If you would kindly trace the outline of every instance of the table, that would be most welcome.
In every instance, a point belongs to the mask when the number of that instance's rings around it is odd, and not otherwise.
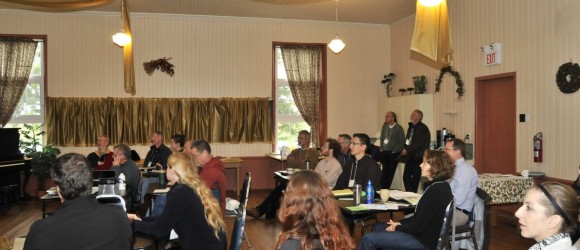
[[[497,206],[501,205],[518,204],[523,202],[526,193],[534,184],[533,178],[520,176],[496,174],[485,173],[478,176],[478,186],[487,192],[492,199],[491,204],[491,215],[490,224],[494,227],[497,223]]]
[[[227,170],[228,169],[233,169],[235,172],[235,184],[234,188],[238,196],[241,189],[239,181],[239,172],[242,165],[243,161],[241,158],[235,157],[230,157],[228,158],[223,158],[221,159],[224,164],[224,168]]]
[[[53,195],[49,194],[46,194],[40,198],[41,202],[41,204],[42,218],[44,219],[48,213],[46,211],[46,203],[51,202],[61,202],[60,199],[60,198],[57,194]]]
[[[390,213],[390,217],[393,218],[393,212],[415,209],[415,206],[410,204],[402,205],[398,205],[398,209],[390,210],[372,210],[374,209],[356,210],[354,211],[347,208],[354,206],[354,200],[342,200],[338,199],[337,203],[340,208],[343,215],[347,218],[347,222],[351,236],[353,233],[354,225],[356,221],[362,218],[366,218],[381,213]],[[377,200],[375,203],[383,203]]]

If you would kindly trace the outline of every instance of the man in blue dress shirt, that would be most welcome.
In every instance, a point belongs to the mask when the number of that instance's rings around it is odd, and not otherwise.
[[[472,211],[475,199],[478,182],[478,176],[477,172],[473,166],[465,162],[464,155],[465,157],[465,143],[459,139],[454,138],[447,141],[445,145],[445,150],[456,166],[454,174],[450,184],[454,197],[456,210],[454,214],[454,224],[457,226],[466,224],[469,218],[468,214]]]

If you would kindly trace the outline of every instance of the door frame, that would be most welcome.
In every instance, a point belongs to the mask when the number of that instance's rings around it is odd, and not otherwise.
[[[516,72],[508,72],[504,73],[484,76],[476,77],[475,80],[475,144],[474,161],[476,169],[479,173],[483,173],[483,167],[481,164],[483,146],[481,145],[483,142],[482,140],[478,140],[479,136],[477,135],[482,135],[483,130],[482,126],[478,126],[480,119],[483,119],[479,110],[482,106],[483,98],[477,93],[481,93],[482,84],[486,81],[497,79],[506,78],[511,78],[512,85],[514,83],[515,93],[515,98],[511,99],[516,110],[514,117],[517,115],[517,76]],[[516,122],[513,124],[515,133],[514,136],[517,142],[517,119]],[[518,150],[517,146],[518,146],[516,142],[514,148],[516,155]],[[514,154],[515,159],[515,163],[517,166],[517,158]],[[513,166],[513,171],[515,174],[516,166]]]

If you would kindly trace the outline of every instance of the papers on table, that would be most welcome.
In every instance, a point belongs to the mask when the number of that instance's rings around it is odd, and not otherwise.
[[[383,204],[378,204],[374,203],[376,204],[360,204],[359,206],[363,207],[367,209],[378,210],[397,210],[399,206],[395,204],[391,204],[387,203]]]
[[[391,190],[390,193],[390,198],[397,200],[403,200],[408,202],[413,205],[417,205],[418,202],[421,196],[421,195],[416,193],[410,192],[405,192],[398,190]]]
[[[287,171],[283,170],[282,171],[278,171],[274,172],[274,174],[282,178],[287,180],[289,179],[289,175],[288,175]]]
[[[342,190],[333,190],[332,193],[333,193],[335,197],[348,196],[353,196],[353,191],[349,189],[344,189]]]
[[[170,187],[167,187],[163,189],[155,189],[153,192],[153,194],[163,194],[167,193],[170,189]]]

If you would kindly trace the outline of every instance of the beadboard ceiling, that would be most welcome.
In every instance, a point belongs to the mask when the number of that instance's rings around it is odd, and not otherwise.
[[[249,17],[327,21],[335,21],[335,0],[329,0],[126,0],[131,13],[156,13],[173,14],[196,15]],[[415,13],[415,7],[416,1],[412,0],[338,0],[338,18],[340,22],[346,22],[380,24],[390,24]],[[109,4],[83,10],[90,11],[120,12],[121,6],[121,0],[114,0]],[[46,11],[37,8],[0,1],[0,9],[19,9],[41,11]],[[55,2],[68,2],[80,0],[22,0],[26,1]]]

